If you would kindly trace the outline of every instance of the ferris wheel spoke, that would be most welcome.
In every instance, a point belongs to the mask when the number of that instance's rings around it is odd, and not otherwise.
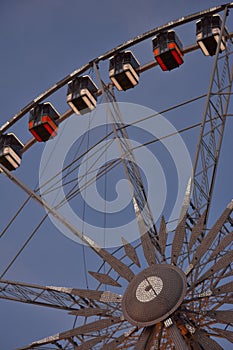
[[[223,251],[233,242],[233,231],[226,233],[225,237],[223,238],[213,251],[209,258],[209,260],[214,259],[217,255]]]
[[[121,287],[121,286],[117,281],[107,274],[99,273],[100,272],[89,271],[89,274],[99,282],[99,283],[112,286]]]
[[[96,337],[92,339],[88,340],[84,342],[80,345],[74,347],[76,348],[73,349],[78,350],[88,350],[93,348],[91,347],[93,347],[102,341],[105,337],[103,336],[99,336],[97,337]]]
[[[0,164],[0,168],[7,177],[20,187],[23,191],[32,196],[33,199],[48,210],[48,212],[58,220],[65,226],[73,233],[77,236],[86,244],[92,249],[112,267],[115,271],[119,273],[119,275],[129,281],[134,277],[134,274],[130,268],[121,261],[112,255],[106,250],[100,247],[91,239],[87,236],[82,233],[62,216],[43,199],[27,186],[7,169],[7,168]]]
[[[101,78],[97,64],[94,62],[94,67],[97,78],[100,85],[107,111],[110,118],[113,132],[118,144],[122,163],[127,179],[129,180],[134,210],[137,222],[144,255],[149,266],[156,264],[155,244],[159,253],[159,247],[157,241],[157,233],[151,209],[147,199],[146,193],[139,169],[130,142],[126,128],[116,128],[116,123],[124,126],[124,123],[121,114],[113,89],[107,93],[106,87]],[[123,157],[127,153],[127,160]]]
[[[212,295],[216,296],[219,295],[229,293],[233,293],[233,282],[228,282],[230,283],[227,283],[223,285],[218,286],[215,290],[212,291]]]
[[[226,296],[222,299],[222,303],[227,304],[233,304],[233,295],[229,295],[231,296]]]
[[[217,296],[221,296],[221,298],[219,302],[217,304],[221,305],[227,303],[230,299],[230,295],[226,296],[223,295],[225,294],[229,294],[233,293],[233,282],[229,282],[214,289],[215,288],[211,288],[203,292],[193,296],[192,298],[186,300],[184,303],[187,304],[191,302],[196,301],[203,298],[206,299],[208,296],[208,298],[212,298]],[[213,298],[214,302],[216,303],[216,298]]]
[[[200,260],[205,254],[208,250],[216,237],[231,213],[233,209],[233,200],[224,211],[220,217],[212,228],[204,238],[199,245],[193,258],[190,265],[192,268],[196,266]]]
[[[223,337],[224,338],[225,338],[231,342],[232,344],[233,342],[233,332],[225,329],[215,328],[211,328],[214,332],[218,333],[218,335]]]
[[[161,219],[159,231],[158,236],[158,240],[161,250],[161,255],[164,256],[165,256],[165,250],[167,242],[168,235],[167,231],[166,224],[164,216],[162,216]]]
[[[113,341],[109,342],[101,347],[101,350],[112,350],[117,349],[120,344],[121,344],[130,337],[133,333],[137,331],[137,328],[135,328],[115,338]]]
[[[204,281],[215,274],[217,272],[225,268],[229,267],[232,261],[233,257],[233,251],[230,251],[224,255],[223,256],[223,257],[216,262],[199,278],[195,284],[196,285]]]
[[[153,326],[145,327],[142,331],[140,335],[137,343],[134,349],[135,350],[147,350],[151,349],[153,342],[153,335],[155,334],[157,325],[155,326]]]
[[[222,323],[233,323],[233,311],[227,310],[211,311],[211,310],[206,312],[206,315],[212,319],[213,319],[217,322]]]
[[[164,321],[166,329],[168,336],[171,340],[174,345],[176,350],[188,350],[187,344],[186,344],[184,339],[180,331],[175,323],[170,319]]]
[[[92,316],[99,316],[97,315],[107,316],[109,314],[109,310],[103,308],[95,307],[88,307],[78,310],[74,310],[69,312],[70,315],[79,316],[87,317]]]
[[[232,270],[225,271],[224,274],[224,279],[227,278],[232,278],[233,274],[233,270],[231,269]]]
[[[85,289],[63,288],[65,287],[48,287],[51,288],[53,290],[62,291],[60,292],[70,293],[74,295],[76,295],[82,298],[89,298],[90,300],[94,300],[104,302],[121,302],[122,296],[118,294],[108,291],[100,291]]]
[[[116,257],[112,255],[106,250],[102,248],[100,248],[98,252],[98,253],[117,273],[127,281],[131,281],[133,279],[134,275],[134,274],[131,269],[120,260],[116,258]]]
[[[139,267],[142,265],[140,265],[140,261],[139,259],[135,248],[123,237],[122,236],[122,241],[124,248],[126,254],[133,263]]]
[[[122,299],[121,295],[108,291],[101,291],[85,289],[79,289],[62,287],[52,286],[44,286],[10,281],[6,280],[0,280],[0,298],[26,303],[71,311],[77,311],[78,306],[81,309],[92,306],[91,302],[94,301],[104,304],[115,303],[120,303]]]
[[[77,336],[99,331],[105,329],[118,323],[122,322],[121,318],[116,318],[110,317],[112,318],[103,319],[92,322],[72,329],[67,331],[56,334],[43,339],[32,343],[27,346],[16,349],[19,350],[25,350],[38,347],[43,345],[52,344],[56,342],[56,341],[65,340],[69,340],[69,338],[75,337]]]
[[[186,215],[185,215],[178,224],[176,230],[175,229],[175,234],[172,245],[172,262],[175,266],[176,264],[182,248],[185,235],[186,231]]]
[[[151,237],[146,226],[142,217],[141,214],[136,212],[136,214],[138,222],[139,230],[140,234],[140,238],[142,243],[143,252],[149,266],[156,264],[155,246],[154,245]]]
[[[176,227],[172,244],[171,260],[172,264],[176,265],[181,254],[182,249],[184,246],[184,241],[186,236],[187,222],[187,218],[188,208],[190,203],[190,199],[192,187],[192,182],[191,178],[190,178],[187,185],[186,191],[184,196],[183,203],[181,208],[177,226]],[[181,260],[181,266],[183,262]]]
[[[201,349],[206,350],[224,350],[216,341],[209,337],[209,336],[206,332],[198,330],[197,330],[194,335],[195,340],[201,347]]]
[[[189,250],[191,251],[192,248],[197,239],[202,236],[204,232],[204,228],[206,216],[206,211],[204,211],[197,223],[196,223],[192,229],[192,230],[189,243]]]

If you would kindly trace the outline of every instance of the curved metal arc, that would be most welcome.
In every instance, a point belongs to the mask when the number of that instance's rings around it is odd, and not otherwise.
[[[94,62],[97,63],[101,60],[104,60],[110,57],[118,51],[124,50],[143,41],[152,37],[159,33],[159,32],[171,29],[195,20],[199,19],[205,15],[210,14],[214,14],[233,7],[233,3],[228,3],[219,6],[198,12],[181,18],[167,23],[167,24],[160,26],[148,31],[143,34],[139,35],[132,39],[131,39],[109,51],[95,59]]]
[[[228,3],[219,6],[195,13],[181,18],[170,22],[162,26],[157,27],[143,34],[139,35],[132,39],[120,45],[93,59],[85,65],[74,71],[56,83],[51,87],[43,93],[30,102],[22,109],[16,114],[0,128],[0,133],[4,133],[7,129],[13,125],[34,107],[48,97],[57,91],[68,83],[69,81],[83,73],[92,67],[94,63],[98,63],[99,61],[103,61],[109,58],[118,51],[124,50],[141,42],[152,37],[160,32],[164,30],[168,30],[173,28],[187,23],[198,19],[205,15],[210,14],[214,14],[233,7],[233,3]],[[189,53],[193,50],[188,50]]]
[[[4,133],[7,129],[13,125],[19,120],[34,107],[48,97],[54,93],[67,84],[70,80],[79,75],[83,73],[90,68],[91,68],[91,64],[89,63],[88,63],[67,76],[55,84],[43,93],[30,102],[22,109],[16,114],[0,128],[0,133]]]

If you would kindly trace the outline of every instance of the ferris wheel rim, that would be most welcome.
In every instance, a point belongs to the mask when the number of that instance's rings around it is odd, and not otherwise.
[[[42,93],[30,102],[17,113],[9,120],[3,124],[0,128],[0,135],[6,131],[31,110],[31,109],[64,86],[70,81],[76,77],[84,73],[89,69],[93,67],[93,65],[105,60],[109,59],[113,54],[122,50],[126,49],[152,37],[162,31],[168,30],[196,20],[208,14],[214,14],[220,12],[225,11],[233,7],[233,3],[231,2],[192,14],[170,22],[164,25],[155,28],[143,34],[139,35],[134,38],[127,41],[119,45],[99,56],[93,59],[79,68],[74,71],[56,83],[51,87]],[[184,49],[184,53],[188,53],[193,51],[193,50],[197,49],[197,45],[193,45]],[[61,119],[67,118],[70,114],[70,110],[65,112]],[[231,32],[230,38],[233,34]],[[149,67],[150,70],[150,64]]]

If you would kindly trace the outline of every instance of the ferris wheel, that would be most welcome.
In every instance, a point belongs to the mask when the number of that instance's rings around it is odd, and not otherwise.
[[[60,310],[69,314],[74,319],[72,328],[20,347],[19,349],[167,349],[186,350],[226,349],[233,340],[233,313],[232,248],[233,202],[227,203],[218,216],[211,217],[211,211],[214,206],[214,187],[226,122],[232,114],[230,103],[233,76],[231,19],[233,3],[229,3],[187,16],[151,30],[128,41],[99,56],[67,76],[37,97],[1,127],[0,160],[1,177],[14,183],[26,196],[23,203],[14,203],[17,207],[1,231],[1,238],[6,237],[9,230],[32,202],[41,207],[41,219],[32,225],[30,234],[1,274],[0,285],[0,298]],[[87,249],[93,252],[98,258],[89,274],[92,280],[90,285],[80,282],[81,287],[47,286],[5,279],[5,275],[35,235],[49,218],[58,229],[71,239],[83,244],[83,265],[87,264]],[[204,61],[212,57],[208,91],[157,112],[132,104],[118,102],[119,96],[126,95],[140,86],[143,75],[155,69],[166,75],[176,72],[172,79],[183,79],[181,70],[186,64],[185,59],[198,51]],[[182,200],[163,200],[157,193],[166,187],[162,179],[159,183],[159,176],[163,173],[158,163],[153,166],[149,153],[140,157],[137,152],[141,148],[161,144],[176,164],[177,177],[181,184],[178,190]],[[130,219],[134,216],[134,226],[125,225],[125,211],[123,221],[118,227],[118,221],[123,220],[118,215],[107,218],[108,200],[116,195],[109,179],[111,173],[116,181],[124,172],[129,190],[130,200],[127,206]],[[24,166],[24,159],[29,151],[45,144],[39,168],[40,176],[39,182],[34,189],[21,177],[16,175]],[[178,131],[163,117],[168,113],[190,113],[189,105],[197,102],[202,105],[202,117],[196,120],[191,118],[188,126],[179,125]],[[191,161],[179,135],[199,128]],[[140,63],[133,48],[150,41],[152,49],[152,60],[148,63]],[[185,25],[193,26],[195,43],[184,46],[177,31]],[[29,141],[23,143],[13,129],[27,117]],[[148,160],[151,172],[158,183],[155,192],[147,183],[147,176],[144,172],[144,157]],[[57,93],[65,90],[64,102],[70,108],[61,114],[53,101]],[[104,202],[88,201],[92,194],[94,181],[104,194]],[[167,186],[168,191],[173,192],[174,178],[173,173]],[[132,140],[135,135],[142,137],[143,141],[140,146]],[[150,191],[157,196],[155,210]],[[117,145],[118,155],[111,150],[113,145]],[[150,121],[141,128],[139,123]],[[91,204],[95,205],[95,213],[90,208]],[[101,206],[103,215],[98,214]],[[197,90],[201,89],[196,80]],[[97,220],[100,227],[95,226]]]

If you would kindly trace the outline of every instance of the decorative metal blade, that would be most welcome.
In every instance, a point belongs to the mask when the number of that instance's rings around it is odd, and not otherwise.
[[[225,268],[231,264],[233,257],[233,251],[230,251],[227,253],[213,265],[199,278],[195,285],[196,285],[205,280],[220,270],[224,268]]]
[[[213,332],[214,331],[224,338],[225,338],[229,341],[233,343],[233,332],[223,329],[216,328],[212,328]]]
[[[189,250],[191,250],[192,249],[193,245],[196,241],[204,232],[204,227],[206,215],[206,211],[204,211],[197,223],[192,229],[191,238],[190,236]]]
[[[205,332],[197,330],[194,335],[194,337],[197,343],[201,345],[201,349],[206,350],[224,350],[217,342],[208,336]]]
[[[225,296],[222,295],[220,299],[219,297],[219,300],[215,298],[214,301],[216,311],[217,310],[225,304],[233,304],[233,296],[232,292]],[[199,294],[195,297],[191,299],[187,300],[184,301],[183,304],[195,301],[199,299],[200,298],[204,298],[213,296],[217,296],[223,293],[220,292],[215,294],[215,290],[213,294],[211,290],[206,290],[208,291]],[[189,308],[188,313],[190,313],[191,312]],[[186,311],[187,313],[187,310]]]
[[[134,274],[131,269],[120,260],[116,258],[116,257],[112,255],[106,250],[102,248],[100,248],[98,253],[119,275],[125,279],[130,282],[134,277]]]
[[[151,334],[152,334],[154,327],[155,326],[148,326],[150,327],[146,327],[143,329],[139,339],[134,349],[135,350],[147,350],[151,349],[151,344],[147,344],[150,343]]]
[[[69,338],[69,337],[83,334],[91,332],[99,331],[106,328],[118,323],[122,322],[122,319],[118,317],[115,318],[113,317],[109,318],[108,318],[95,321],[94,322],[83,325],[68,331],[63,332],[59,334],[59,339],[62,339]]]
[[[160,224],[159,234],[158,239],[161,250],[161,253],[164,257],[165,251],[167,240],[167,234],[168,236],[167,231],[166,224],[164,216],[162,216]]]
[[[214,250],[210,256],[209,259],[210,260],[215,257],[227,247],[233,240],[233,231],[231,232],[229,232],[220,242]]]
[[[191,349],[194,350],[203,350],[199,344],[195,341],[194,340],[190,340]]]
[[[178,221],[178,224],[176,228],[172,246],[172,263],[176,265],[177,261],[178,258],[181,251],[186,231],[187,211],[190,203],[190,199],[192,188],[192,179],[190,178],[188,182],[188,183],[182,206]]]
[[[106,250],[102,248],[97,252],[118,274],[129,282],[133,279],[134,275],[134,274],[131,269],[120,260],[111,254]]]
[[[135,264],[139,267],[141,266],[140,263],[137,253],[134,247],[129,243],[128,242],[125,238],[122,237],[122,240],[124,248],[126,254],[134,264]]]
[[[89,350],[91,349],[101,341],[105,337],[101,336],[99,336],[92,339],[91,339],[78,346],[75,346],[74,350]]]
[[[99,291],[86,289],[80,289],[63,287],[53,286],[46,286],[47,289],[51,291],[53,291],[70,294],[72,295],[76,295],[82,298],[87,298],[93,300],[100,300],[101,297],[103,293],[103,291]]]
[[[121,318],[106,318],[108,319],[104,319],[100,320],[84,325],[78,327],[52,336],[50,336],[41,340],[34,342],[29,345],[25,347],[19,348],[16,350],[25,350],[37,347],[38,346],[45,345],[51,343],[53,343],[60,340],[68,339],[74,336],[81,335],[92,332],[99,331],[115,324],[122,322]]]
[[[164,323],[166,328],[166,331],[169,337],[173,343],[175,347],[176,350],[188,350],[188,348],[180,331],[176,324],[175,325],[171,319],[167,319]]]
[[[76,295],[82,298],[87,298],[92,300],[96,300],[104,302],[121,302],[122,296],[118,294],[106,291],[100,291],[84,289],[69,288],[61,287],[48,286],[47,289],[51,290],[68,293],[71,294]]]
[[[123,334],[116,338],[112,341],[107,344],[103,345],[103,347],[101,347],[101,350],[113,350],[115,349],[127,339],[130,335],[136,331],[136,328],[135,328]]]
[[[232,200],[215,224],[202,241],[200,245],[199,245],[193,258],[191,264],[193,267],[196,266],[199,261],[203,255],[204,255],[211,245],[225,222],[232,211],[233,209],[233,202]]]
[[[121,287],[121,285],[115,280],[110,276],[109,275],[96,272],[89,271],[89,275],[90,273],[96,280],[102,284],[114,286],[119,287]]]
[[[190,205],[190,199],[192,191],[193,184],[193,180],[192,177],[190,177],[188,182],[186,190],[183,201],[180,213],[178,222],[179,222],[184,218],[182,217],[187,216],[188,209]]]
[[[100,299],[101,302],[109,303],[113,302],[111,303],[121,303],[122,299],[122,296],[112,292],[106,291],[107,292],[103,292]]]
[[[233,311],[227,310],[223,310],[225,311],[219,310],[221,311],[210,311],[206,312],[206,315],[212,319],[214,319],[218,322],[222,323],[232,323],[233,321]]]
[[[176,265],[177,261],[178,258],[181,251],[184,239],[186,232],[186,215],[185,215],[178,224],[176,230],[175,229],[175,234],[172,245],[172,263]]]
[[[224,271],[224,278],[229,278],[233,277],[233,268],[232,270]]]
[[[124,334],[120,336],[115,339],[109,343],[104,345],[101,349],[102,350],[111,350],[116,349],[116,346],[117,348],[119,344],[120,345],[126,338]]]
[[[106,315],[108,311],[100,308],[89,307],[81,309],[80,310],[76,310],[69,312],[69,314],[77,316],[82,316],[87,317],[97,315]]]
[[[219,300],[214,300],[213,303],[215,304],[214,308],[216,309],[214,310],[219,310],[223,305],[228,307],[229,308],[232,303],[233,305],[233,296],[231,293],[230,295],[223,297],[219,298]],[[213,309],[212,311],[214,311]],[[220,321],[219,323],[221,323]],[[227,305],[228,304],[230,305]]]
[[[154,265],[156,264],[156,260],[155,249],[152,239],[149,234],[148,229],[145,225],[144,221],[138,209],[138,212],[136,212],[137,219],[139,228],[139,230],[141,237],[142,246],[144,255],[146,259],[149,266]],[[140,233],[143,232],[143,234]]]
[[[219,286],[214,290],[212,292],[213,295],[215,296],[227,293],[233,293],[233,282],[230,282],[224,285]]]
[[[222,301],[220,302],[218,303],[222,305],[225,304],[233,304],[233,297],[231,294],[230,296],[226,296],[220,300]]]

